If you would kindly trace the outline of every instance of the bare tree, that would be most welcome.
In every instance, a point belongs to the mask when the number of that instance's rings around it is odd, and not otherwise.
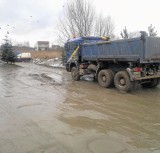
[[[156,35],[157,37],[157,31],[155,31],[155,27],[152,26],[152,23],[148,28],[149,36],[155,37]]]
[[[128,39],[129,37],[129,36],[126,26],[125,27],[123,30],[123,32],[122,30],[120,34],[123,39]]]
[[[94,34],[96,36],[110,36],[108,37],[112,38],[114,34],[113,35],[114,31],[114,27],[115,28],[112,20],[110,16],[109,16],[105,18],[101,15],[97,18],[95,25],[95,29]]]
[[[64,14],[63,18],[60,18],[59,23],[57,29],[58,27],[59,42],[63,43],[68,39],[72,38],[74,36],[78,37],[81,36],[92,36],[90,35],[99,36],[108,36],[111,38],[115,37],[114,36],[113,31],[114,33],[114,25],[112,20],[110,16],[106,17],[104,17],[101,15],[97,17],[95,10],[93,6],[89,1],[90,0],[70,0],[69,3],[68,3],[63,6],[64,10]]]
[[[70,2],[65,5],[64,6],[64,17],[59,19],[61,20],[60,21],[58,26],[59,34],[60,39],[63,40],[69,39],[74,36],[72,35],[79,36],[88,36],[92,34],[92,28],[94,24],[94,20],[95,16],[94,9],[92,4],[85,0],[71,0]]]

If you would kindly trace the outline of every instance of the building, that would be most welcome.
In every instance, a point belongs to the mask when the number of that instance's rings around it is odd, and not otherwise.
[[[35,49],[44,51],[46,50],[49,50],[49,41],[37,41],[37,48]]]
[[[60,46],[58,45],[52,45],[52,50],[59,50],[60,48]]]

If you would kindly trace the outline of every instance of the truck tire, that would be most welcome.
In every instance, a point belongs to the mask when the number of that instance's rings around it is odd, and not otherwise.
[[[113,83],[114,77],[114,72],[113,74],[112,70],[106,69],[101,70],[98,74],[98,82],[100,85],[101,86],[106,88],[110,87]]]
[[[126,71],[120,71],[116,73],[114,78],[114,82],[115,86],[119,91],[126,92],[130,91],[133,87],[134,86],[134,82],[131,82],[128,74]]]
[[[140,85],[143,87],[146,88],[153,88],[157,86],[158,84],[159,86],[159,79],[152,79],[151,82],[145,83]]]
[[[80,80],[80,76],[77,68],[74,66],[73,68],[72,66],[71,73],[72,79],[76,81]]]

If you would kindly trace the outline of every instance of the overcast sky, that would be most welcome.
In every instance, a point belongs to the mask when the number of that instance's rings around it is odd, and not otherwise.
[[[56,27],[59,17],[63,15],[63,6],[68,0],[0,0],[0,43],[2,43],[2,40],[7,32],[9,30],[9,36],[13,42],[20,42],[29,41],[32,47],[36,42],[41,40],[50,41],[50,43],[57,44],[57,36]],[[120,36],[120,31],[126,26],[129,32],[145,30],[147,31],[147,27],[151,24],[153,24],[158,32],[158,35],[160,35],[160,17],[159,8],[160,10],[159,0],[151,0],[153,1],[147,0],[90,0],[94,5],[97,12],[103,14],[103,16],[111,16],[114,22],[115,26],[115,34]]]

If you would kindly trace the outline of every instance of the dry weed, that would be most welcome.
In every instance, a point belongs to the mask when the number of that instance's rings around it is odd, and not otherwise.
[[[31,53],[32,60],[33,59],[39,58],[44,59],[49,59],[62,57],[62,51],[26,51],[29,52]]]

